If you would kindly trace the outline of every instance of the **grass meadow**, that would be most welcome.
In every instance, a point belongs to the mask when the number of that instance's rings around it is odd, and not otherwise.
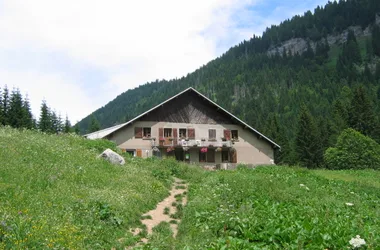
[[[31,131],[21,131],[9,128],[0,128],[0,249],[121,249],[135,245],[144,234],[133,236],[129,229],[142,226],[140,220],[142,214],[154,208],[156,204],[167,196],[175,176],[186,180],[189,186],[188,203],[181,211],[181,221],[177,238],[173,239],[169,223],[163,223],[155,227],[147,245],[135,247],[142,249],[350,249],[349,240],[358,235],[367,242],[363,249],[380,249],[380,172],[373,170],[347,171],[309,170],[296,167],[266,166],[249,169],[242,166],[233,171],[206,171],[169,160],[127,158],[126,166],[114,166],[96,157],[103,148],[108,147],[117,150],[112,143],[105,141],[91,141],[72,135],[48,135]]]

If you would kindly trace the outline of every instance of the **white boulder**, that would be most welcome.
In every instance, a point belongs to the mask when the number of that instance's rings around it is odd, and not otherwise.
[[[106,149],[103,153],[98,156],[98,158],[103,158],[107,160],[113,164],[118,165],[124,165],[125,163],[125,162],[124,158],[112,150],[110,149]]]

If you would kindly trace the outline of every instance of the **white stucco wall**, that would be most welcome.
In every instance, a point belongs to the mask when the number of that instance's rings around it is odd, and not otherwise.
[[[224,129],[238,130],[239,139],[233,145],[237,152],[237,162],[242,163],[258,165],[265,164],[271,164],[274,157],[274,151],[271,144],[265,140],[257,137],[255,133],[248,129],[244,129],[242,126],[231,124],[217,124],[219,125],[200,124],[172,123],[164,122],[145,122],[138,121],[117,131],[107,137],[110,140],[114,141],[121,149],[130,150],[142,149],[142,157],[148,157],[152,156],[152,141],[135,137],[134,127],[151,127],[151,138],[156,138],[156,145],[159,145],[159,128],[177,128],[179,133],[179,128],[194,128],[196,139],[206,138],[205,144],[207,145],[209,129],[216,129],[216,139],[220,141],[224,134]],[[199,160],[198,149],[191,149],[190,152],[191,156],[190,157],[192,162],[198,162]],[[221,152],[216,152],[215,159],[216,164],[221,162]],[[163,154],[165,154],[166,150],[162,150]]]

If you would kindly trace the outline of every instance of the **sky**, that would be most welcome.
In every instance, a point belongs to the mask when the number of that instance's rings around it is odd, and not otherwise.
[[[63,117],[67,115],[73,124],[109,102],[125,91],[155,80],[179,78],[188,74],[222,54],[230,48],[244,40],[248,40],[254,35],[261,35],[265,28],[273,24],[278,24],[282,21],[293,16],[326,4],[327,0],[162,0],[142,0],[138,1],[124,0],[35,0],[31,1],[19,0],[0,0],[0,89],[7,85],[9,89],[18,88],[24,96],[28,95],[34,115],[38,118],[41,103],[44,99],[49,106]]]

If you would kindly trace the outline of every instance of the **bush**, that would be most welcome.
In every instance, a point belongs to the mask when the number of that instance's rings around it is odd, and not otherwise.
[[[327,149],[324,155],[324,158],[328,168],[331,169],[364,169],[369,168],[376,169],[380,169],[380,145],[370,138],[365,136],[359,132],[352,129],[347,129],[342,132],[338,138],[336,146]]]

